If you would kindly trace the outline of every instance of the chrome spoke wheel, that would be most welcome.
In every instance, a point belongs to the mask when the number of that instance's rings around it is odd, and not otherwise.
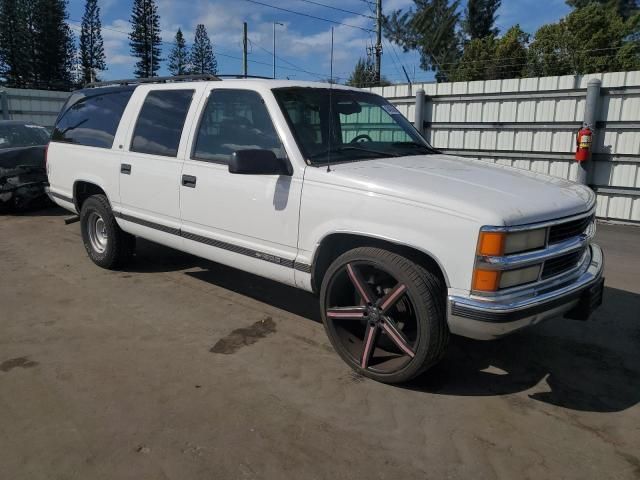
[[[108,239],[107,228],[104,219],[95,211],[90,213],[87,224],[87,231],[92,249],[98,253],[104,253],[108,244]]]
[[[404,369],[415,356],[420,335],[420,326],[417,316],[417,310],[408,287],[379,265],[366,261],[351,261],[336,271],[328,284],[325,307],[326,323],[335,346],[359,368],[379,374],[392,374]]]

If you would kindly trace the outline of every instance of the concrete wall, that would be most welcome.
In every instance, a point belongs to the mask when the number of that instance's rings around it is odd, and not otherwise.
[[[425,134],[434,146],[445,152],[513,166],[574,180],[578,169],[573,157],[575,149],[575,136],[583,121],[587,82],[594,77],[602,81],[594,142],[594,156],[588,167],[588,181],[598,193],[598,216],[602,218],[640,222],[640,71],[586,75],[446,83],[434,83],[370,88],[389,99],[410,121],[415,121],[415,93],[420,87],[426,91],[424,120]]]
[[[60,110],[70,93],[45,90],[17,89],[9,88],[0,88],[0,119],[22,120],[42,125],[48,127],[52,127]]]

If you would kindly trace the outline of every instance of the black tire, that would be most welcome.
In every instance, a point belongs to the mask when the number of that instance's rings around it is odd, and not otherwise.
[[[100,194],[89,197],[82,205],[80,216],[81,230],[84,246],[91,260],[97,265],[106,269],[117,269],[123,266],[129,261],[135,250],[135,237],[121,230],[117,223],[106,196]],[[96,222],[98,222],[103,235],[95,234]]]
[[[344,253],[331,264],[323,279],[320,294],[320,301],[323,323],[329,338],[334,348],[346,363],[359,373],[380,382],[393,384],[405,382],[419,375],[438,362],[444,356],[449,337],[449,331],[446,319],[446,286],[438,275],[402,256],[379,248],[361,247]],[[351,275],[357,275],[367,286],[366,296],[375,296],[370,303],[358,292],[356,279]],[[376,278],[383,282],[393,282],[395,288],[382,288],[381,284],[376,284]],[[381,310],[387,303],[387,297],[394,302],[388,311]],[[354,269],[369,275],[369,280],[357,273],[353,273]],[[364,309],[364,317],[360,319],[354,318]],[[341,305],[339,300],[346,298],[343,302],[354,307]],[[397,297],[391,298],[394,290],[399,292]],[[406,347],[405,351],[399,348],[401,344]],[[334,318],[338,316],[353,318]],[[368,335],[371,329],[370,343]]]

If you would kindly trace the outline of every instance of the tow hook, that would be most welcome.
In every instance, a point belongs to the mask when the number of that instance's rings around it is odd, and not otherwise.
[[[77,222],[81,220],[80,219],[79,215],[72,215],[72,216],[65,218],[64,221],[65,225],[69,225]]]

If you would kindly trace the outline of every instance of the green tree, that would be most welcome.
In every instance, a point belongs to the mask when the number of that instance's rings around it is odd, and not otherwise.
[[[585,7],[575,10],[557,23],[543,26],[536,32],[533,42],[529,45],[530,67],[530,74],[536,76],[582,74],[611,71],[640,69],[640,40],[638,36],[638,28],[640,24],[640,14],[636,14],[625,20],[613,9],[598,3],[591,3]]]
[[[35,86],[43,88],[62,89],[68,89],[72,87],[72,76],[73,60],[75,56],[75,47],[73,34],[66,22],[67,17],[66,0],[36,0],[34,6],[33,29],[32,33],[35,46],[34,67],[32,79]]]
[[[526,76],[528,64],[528,44],[530,36],[520,28],[519,23],[512,27],[501,37],[497,39],[493,56],[493,61],[490,66],[487,77],[491,79],[517,78]]]
[[[464,51],[458,64],[451,71],[449,77],[451,81],[468,81],[485,80],[489,78],[489,73],[495,60],[496,45],[497,41],[494,36],[490,35],[483,38],[475,39],[471,40],[465,44]]]
[[[189,73],[190,69],[189,60],[189,55],[184,37],[180,27],[175,36],[174,46],[169,56],[169,70],[172,75],[183,75]]]
[[[521,30],[520,25],[514,25],[501,37],[496,37],[489,35],[483,38],[471,40],[465,44],[464,51],[459,63],[451,75],[452,80],[461,81],[485,80],[522,77],[526,75],[528,58],[527,43],[530,35]]]
[[[132,55],[139,58],[135,65],[134,74],[138,77],[151,77],[156,75],[163,59],[161,57],[161,43],[159,21],[159,17],[155,0],[134,0],[131,18],[132,29],[129,35],[131,51]]]
[[[202,74],[217,74],[217,61],[214,54],[212,45],[207,33],[205,26],[202,24],[198,24],[196,28],[194,42],[192,46],[190,60],[192,67],[193,73]]]
[[[22,0],[0,0],[0,74],[4,79],[6,84],[11,87],[25,87],[31,80],[32,72],[30,59],[28,17],[28,1]]]
[[[479,39],[489,36],[495,36],[499,33],[495,25],[497,17],[496,13],[501,4],[501,0],[468,0],[465,12],[465,16],[462,25],[463,30],[470,40]]]
[[[567,5],[568,5],[575,9],[583,8],[592,3],[597,3],[610,8],[614,8],[617,13],[625,20],[637,13],[639,9],[638,0],[566,0]]]
[[[102,71],[106,70],[104,47],[101,31],[100,8],[97,4],[97,0],[87,0],[85,6],[85,10],[82,21],[80,40],[80,57],[82,68],[82,76],[85,83],[91,82],[97,80],[97,71]]]
[[[375,82],[375,67],[373,62],[370,57],[365,58],[360,58],[357,62],[352,73],[346,83],[347,85],[359,88],[374,86]]]
[[[460,19],[459,6],[459,0],[453,0],[450,4],[448,0],[414,0],[415,8],[407,11],[397,10],[384,19],[384,30],[387,37],[392,41],[402,47],[404,51],[417,50],[420,54],[421,69],[436,71],[436,80],[441,81],[446,81],[458,60],[461,54],[461,41],[457,28]]]

